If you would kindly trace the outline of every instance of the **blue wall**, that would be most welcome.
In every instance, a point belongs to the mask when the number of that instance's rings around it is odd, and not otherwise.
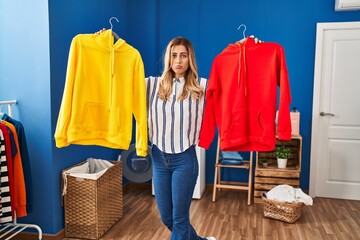
[[[61,225],[53,226],[56,220],[53,216],[59,215],[59,206],[54,204],[54,200],[59,198],[59,191],[54,191],[59,183],[59,175],[55,168],[52,153],[52,134],[50,105],[51,101],[50,88],[49,35],[48,4],[47,0],[41,0],[33,2],[23,0],[21,4],[10,1],[0,1],[0,100],[18,100],[18,104],[13,106],[13,117],[21,121],[25,129],[31,163],[33,182],[33,213],[19,221],[29,222],[38,224],[49,232],[58,231]],[[2,111],[6,109],[4,105]]]
[[[38,224],[46,234],[56,234],[64,227],[63,210],[61,206],[60,183],[62,170],[79,162],[90,156],[105,159],[116,159],[120,152],[100,147],[72,146],[57,150],[53,137],[64,86],[68,51],[72,38],[78,33],[93,33],[104,27],[109,28],[108,20],[114,15],[120,22],[113,21],[114,31],[141,52],[147,76],[160,74],[162,69],[162,54],[167,42],[176,36],[185,36],[193,42],[196,53],[200,76],[208,78],[213,58],[229,44],[242,38],[242,31],[236,30],[240,24],[247,24],[246,36],[252,34],[265,41],[278,42],[284,47],[288,66],[293,100],[292,106],[296,106],[301,111],[301,134],[303,138],[303,161],[301,177],[301,187],[308,190],[309,182],[311,125],[316,26],[316,22],[360,21],[360,12],[334,12],[334,1],[310,0],[299,1],[295,3],[284,0],[267,1],[259,0],[221,0],[153,0],[109,0],[105,1],[87,0],[55,0],[51,1],[41,0],[29,3],[24,2],[20,4],[10,0],[1,0],[0,5],[0,100],[18,99],[19,103],[15,106],[13,116],[23,123],[26,131],[32,167],[34,198],[34,212],[18,221]],[[215,140],[207,154],[206,183],[213,184],[215,146]]]

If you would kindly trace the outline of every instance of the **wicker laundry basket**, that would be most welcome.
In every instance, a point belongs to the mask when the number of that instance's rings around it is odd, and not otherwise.
[[[67,176],[67,190],[64,196],[65,222],[65,236],[69,238],[92,239],[98,239],[115,223],[123,216],[123,204],[122,181],[122,166],[120,161],[111,161],[114,165],[108,169],[102,176],[95,180]],[[85,162],[75,165],[78,166]]]
[[[270,218],[283,221],[289,223],[293,223],[297,221],[301,216],[302,211],[301,213],[302,207],[305,205],[302,203],[289,203],[268,199],[267,197],[263,195],[262,197],[263,203],[264,216]]]

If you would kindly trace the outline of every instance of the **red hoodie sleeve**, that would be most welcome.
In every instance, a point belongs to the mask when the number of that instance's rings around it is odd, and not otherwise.
[[[211,69],[210,75],[208,83],[208,87],[206,91],[205,102],[205,107],[202,125],[200,133],[199,146],[208,149],[213,141],[216,129],[216,125],[217,121],[216,122],[215,99],[215,95],[216,95],[218,90],[219,90],[217,85],[218,79],[215,64],[216,58]]]
[[[279,58],[280,64],[280,73],[279,77],[278,84],[280,88],[279,104],[278,121],[277,132],[279,140],[291,140],[291,128],[290,109],[291,97],[289,80],[284,51],[283,48],[280,48],[280,54]]]

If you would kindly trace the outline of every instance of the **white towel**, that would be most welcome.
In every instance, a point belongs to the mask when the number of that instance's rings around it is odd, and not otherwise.
[[[286,185],[279,185],[271,189],[268,193],[267,191],[266,197],[272,200],[291,203],[298,202],[302,202],[306,205],[313,205],[313,200],[310,196],[306,194],[299,188],[293,188],[292,186]]]

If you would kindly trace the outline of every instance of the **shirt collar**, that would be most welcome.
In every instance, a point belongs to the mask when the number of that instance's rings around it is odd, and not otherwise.
[[[185,78],[183,77],[179,77],[181,78],[173,78],[173,82],[185,83],[183,82],[185,82]]]

